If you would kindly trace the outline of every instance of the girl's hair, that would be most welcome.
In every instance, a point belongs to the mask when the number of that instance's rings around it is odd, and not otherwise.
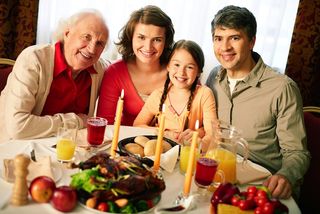
[[[81,20],[85,17],[89,15],[93,15],[101,19],[104,24],[108,32],[108,28],[107,25],[103,16],[98,10],[94,9],[85,9],[77,13],[64,20],[62,19],[60,20],[56,29],[52,37],[53,42],[57,42],[59,41],[63,43],[64,32],[69,28],[74,26]]]
[[[203,71],[203,69],[205,61],[203,52],[201,48],[196,42],[189,40],[178,40],[180,41],[176,42],[171,53],[169,57],[169,61],[171,59],[174,54],[176,50],[183,49],[189,52],[195,61],[197,65],[198,69],[198,74],[192,85],[190,89],[191,93],[188,102],[187,107],[187,111],[190,111],[193,98],[196,87],[197,86],[200,75]],[[168,73],[166,81],[164,85],[163,93],[160,101],[159,110],[160,111],[162,110],[162,106],[167,97],[170,81],[169,75]],[[187,122],[185,126],[186,128],[187,124]]]
[[[171,20],[169,16],[160,9],[158,6],[149,5],[135,11],[131,14],[130,18],[124,27],[120,30],[119,35],[119,42],[115,43],[118,47],[118,51],[122,56],[122,60],[127,61],[135,58],[134,52],[132,46],[133,33],[137,24],[140,23],[148,25],[153,25],[165,28],[165,46],[162,54],[160,58],[160,64],[165,64],[168,62],[168,58],[171,51],[175,31]]]

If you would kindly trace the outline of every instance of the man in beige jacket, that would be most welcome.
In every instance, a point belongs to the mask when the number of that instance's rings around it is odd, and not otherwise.
[[[9,76],[5,89],[1,92],[0,101],[0,142],[10,139],[26,139],[46,137],[55,135],[59,126],[63,126],[67,121],[76,123],[78,128],[82,128],[86,127],[86,119],[94,114],[95,105],[99,92],[101,81],[106,65],[100,57],[106,45],[109,35],[108,28],[101,14],[95,10],[78,12],[63,23],[62,21],[56,32],[55,38],[57,42],[51,45],[37,45],[26,48],[18,57],[15,64],[12,72]]]

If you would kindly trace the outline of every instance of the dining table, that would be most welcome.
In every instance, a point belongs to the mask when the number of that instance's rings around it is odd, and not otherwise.
[[[3,163],[4,159],[12,159],[20,153],[29,155],[33,150],[36,158],[43,156],[50,156],[53,168],[53,176],[56,182],[56,186],[69,185],[71,180],[71,175],[77,173],[79,169],[73,168],[69,168],[66,164],[62,164],[57,161],[55,145],[57,141],[56,137],[48,137],[48,138],[21,140],[9,140],[0,144],[0,164],[0,213],[4,214],[15,213],[62,213],[57,210],[49,203],[37,203],[31,200],[30,194],[27,205],[20,206],[15,206],[10,203],[10,199],[12,192],[13,184],[6,181],[3,176],[4,165]],[[160,202],[155,206],[160,207],[172,206],[177,196],[182,192],[185,178],[184,174],[180,173],[178,162],[174,168],[173,172],[161,171],[167,188],[162,192]],[[120,126],[119,140],[141,135],[156,135],[156,130],[153,128],[148,128],[125,126]],[[196,202],[192,208],[187,211],[187,213],[210,213],[210,196],[207,200],[201,200]],[[290,214],[300,214],[301,212],[297,204],[291,196],[289,199],[281,200],[288,208]],[[80,145],[76,150],[75,161],[83,161],[88,158],[90,154],[84,150]],[[69,213],[91,213],[96,211],[87,208],[79,204]],[[112,138],[113,125],[107,125],[106,138]],[[192,193],[197,191],[197,187],[193,181],[191,187],[191,193]],[[242,185],[239,189],[245,189],[247,185]],[[154,213],[154,209],[152,209],[146,213]],[[101,148],[108,151],[108,147],[106,148]],[[86,132],[84,129],[82,132]]]

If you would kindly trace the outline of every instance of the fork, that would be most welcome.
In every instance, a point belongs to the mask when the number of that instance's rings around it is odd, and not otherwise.
[[[31,160],[34,160],[32,161],[36,162],[35,152],[34,149],[30,152]]]

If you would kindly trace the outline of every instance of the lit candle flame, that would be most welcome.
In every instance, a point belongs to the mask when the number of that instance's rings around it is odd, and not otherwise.
[[[195,130],[199,129],[199,120],[196,120],[195,126]]]
[[[163,104],[162,107],[162,113],[166,112],[165,111],[165,104]]]
[[[124,96],[124,89],[122,89],[121,92],[121,96],[120,96],[122,100]]]

